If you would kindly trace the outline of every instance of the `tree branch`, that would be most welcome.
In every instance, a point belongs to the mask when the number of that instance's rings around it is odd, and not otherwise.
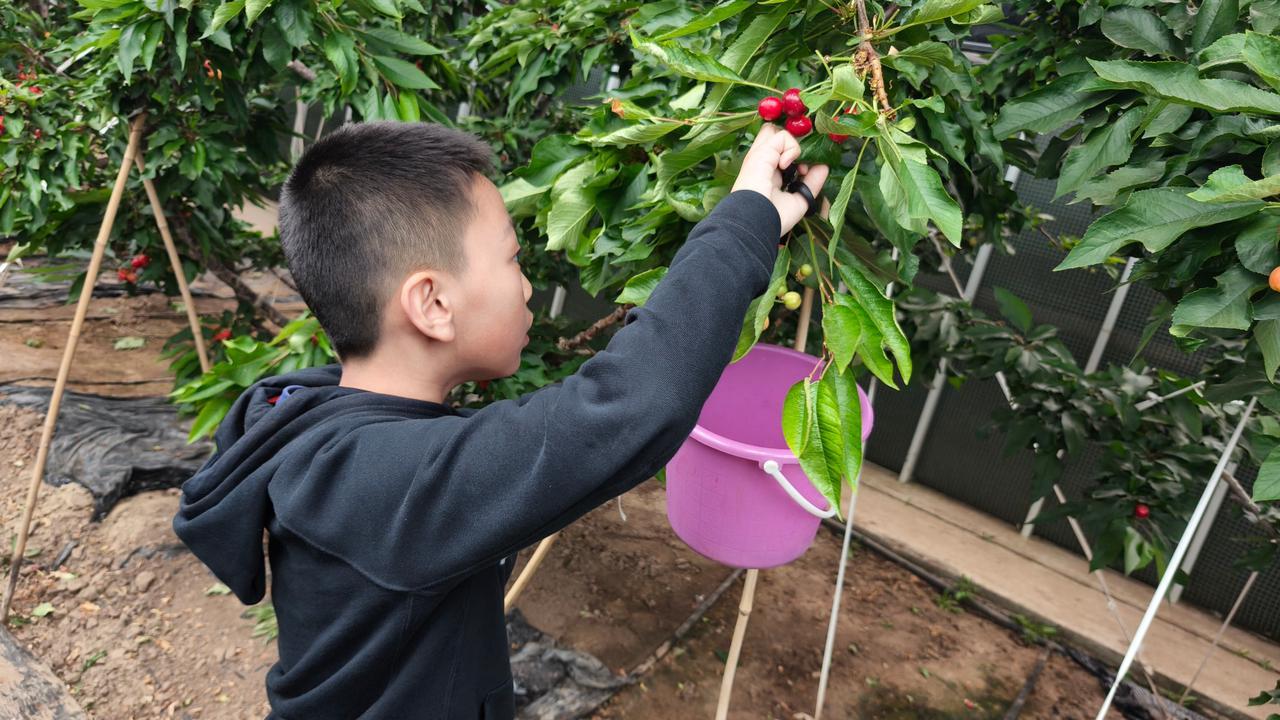
[[[879,55],[870,42],[872,31],[866,9],[865,0],[855,0],[859,24],[859,32],[863,39],[854,55],[855,67],[862,71],[864,77],[870,75],[873,92],[883,107],[882,113],[891,120],[896,114],[888,99]]]
[[[560,338],[557,343],[557,348],[562,351],[575,351],[588,343],[606,328],[622,320],[632,305],[621,305],[609,314],[599,319],[589,327],[571,338]]]

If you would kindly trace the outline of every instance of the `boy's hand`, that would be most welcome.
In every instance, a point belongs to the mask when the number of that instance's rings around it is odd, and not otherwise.
[[[753,190],[769,198],[779,213],[783,235],[790,231],[805,215],[809,208],[808,203],[802,194],[789,192],[783,189],[782,170],[788,167],[800,156],[801,150],[799,143],[792,135],[767,122],[762,127],[746,156],[732,190]],[[799,165],[799,177],[817,198],[830,172],[826,165],[807,166]]]

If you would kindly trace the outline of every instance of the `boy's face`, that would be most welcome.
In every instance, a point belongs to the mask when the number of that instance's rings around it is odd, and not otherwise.
[[[518,262],[520,247],[513,225],[497,187],[489,179],[477,177],[471,191],[476,213],[464,233],[463,244],[467,262],[466,269],[459,281],[462,296],[454,312],[457,349],[467,380],[486,380],[508,376],[519,368],[521,351],[528,344],[533,315],[526,307],[533,291]]]

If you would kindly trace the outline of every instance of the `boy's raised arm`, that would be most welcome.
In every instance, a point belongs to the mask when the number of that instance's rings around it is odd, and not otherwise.
[[[402,513],[388,532],[403,534],[396,545],[422,561],[414,573],[425,589],[491,563],[558,530],[592,508],[642,482],[666,464],[693,429],[703,405],[732,356],[748,304],[767,288],[780,237],[802,218],[808,206],[803,197],[782,191],[780,170],[796,160],[800,149],[794,138],[767,124],[745,159],[733,192],[697,225],[645,305],[632,310],[607,347],[561,383],[516,400],[495,403],[468,417],[431,419],[434,438],[445,423],[445,440],[426,445],[403,507],[423,509],[421,513]],[[825,166],[815,166],[803,178],[816,197],[828,173]],[[416,442],[413,422],[402,424],[406,448]]]

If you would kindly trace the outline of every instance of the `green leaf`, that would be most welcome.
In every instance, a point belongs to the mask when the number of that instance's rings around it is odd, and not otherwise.
[[[1174,310],[1170,333],[1177,337],[1184,337],[1194,330],[1201,327],[1248,330],[1252,322],[1252,311],[1249,301],[1250,296],[1266,284],[1262,277],[1237,266],[1231,268],[1216,278],[1216,286],[1212,288],[1203,288],[1190,293],[1183,297]]]
[[[782,424],[784,439],[793,453],[798,458],[804,454],[809,442],[809,418],[812,395],[810,391],[811,381],[807,378],[795,383],[789,390],[785,397],[782,412]]]
[[[246,27],[250,27],[257,18],[274,0],[247,0],[245,7],[246,13]]]
[[[374,27],[359,30],[365,35],[389,46],[393,49],[413,56],[429,56],[443,54],[443,50],[417,37],[412,36],[393,28]]]
[[[851,170],[845,175],[838,192],[830,207],[828,218],[832,227],[836,229],[836,239],[840,234],[840,230],[844,225],[844,220],[848,205],[855,187],[857,173]]]
[[[113,348],[117,351],[123,351],[139,349],[145,346],[145,338],[134,336],[126,336],[117,339],[114,343]]]
[[[695,139],[679,150],[670,150],[659,155],[656,165],[657,192],[666,192],[679,174],[697,165],[717,152],[733,147],[739,142],[738,131],[756,121],[754,117],[749,116],[722,123],[708,125],[711,129],[703,132]]]
[[[223,596],[228,595],[232,592],[229,587],[222,583],[216,582],[204,591],[205,596]]]
[[[1048,133],[1078,118],[1084,111],[1101,103],[1111,96],[1111,92],[1083,92],[1079,90],[1096,80],[1087,73],[1078,73],[1059,78],[1042,88],[1014,100],[1004,105],[992,129],[997,140],[1007,138],[1019,132]]]
[[[787,0],[774,6],[769,13],[756,16],[747,24],[746,28],[739,31],[719,59],[722,64],[734,71],[740,73],[775,31],[789,16],[796,0]],[[733,86],[725,84],[717,86],[709,95],[704,105],[704,112],[711,113],[718,110]],[[700,126],[684,137],[691,140],[695,137],[699,138],[711,128],[710,124]]]
[[[163,36],[165,27],[163,21],[157,20],[147,25],[144,39],[141,50],[141,57],[144,67],[147,71],[151,71],[153,65],[155,53],[158,46],[159,42]]]
[[[1240,12],[1238,0],[1203,0],[1195,14],[1195,23],[1192,33],[1192,49],[1197,51],[1210,45],[1218,39],[1234,30]]]
[[[695,33],[718,24],[729,18],[735,16],[754,4],[754,0],[727,0],[720,3],[713,8],[702,13],[694,20],[677,29],[668,32],[654,38],[657,43]]]
[[[1260,89],[1236,80],[1200,78],[1195,67],[1184,63],[1171,62],[1100,61],[1089,59],[1090,63],[1101,78],[1167,100],[1221,113],[1250,112],[1265,114],[1280,114],[1280,95]]]
[[[651,143],[684,126],[677,123],[669,122],[657,122],[659,123],[633,124],[598,136],[586,135],[580,136],[594,146],[607,145],[624,146]]]
[[[1115,120],[1093,131],[1085,142],[1073,148],[1064,156],[1055,194],[1055,199],[1075,190],[1107,168],[1127,162],[1133,150],[1133,135],[1138,128],[1145,112],[1145,108],[1132,108]]]
[[[893,355],[905,383],[909,382],[912,374],[912,365],[910,353],[910,345],[902,331],[895,316],[893,303],[867,278],[861,269],[846,265],[839,267],[840,275],[855,299],[882,337],[883,342]],[[864,334],[866,331],[866,323],[862,323]]]
[[[801,439],[807,440],[799,451],[791,444],[795,434],[784,432],[784,436],[809,480],[819,492],[838,508],[842,485],[841,481],[846,469],[843,434],[838,397],[834,385],[824,380],[815,383],[806,378],[800,384],[804,399],[801,419],[804,429]],[[787,408],[795,406],[798,401],[784,402],[784,430],[789,419],[794,421],[794,409],[788,418]]]
[[[1202,187],[1187,195],[1195,200],[1208,203],[1243,202],[1262,199],[1280,194],[1280,174],[1255,181],[1249,179],[1238,164],[1218,169],[1209,176]]]
[[[862,416],[862,404],[853,371],[835,372],[829,369],[824,375],[822,381],[830,383],[835,388],[842,433],[843,448],[845,459],[844,476],[851,487],[856,487],[863,461]],[[839,493],[834,498],[827,497],[839,508]]]
[[[416,97],[413,93],[406,91],[400,91],[396,98],[396,105],[397,115],[402,122],[416,122],[420,120],[421,116],[420,109]]]
[[[1254,339],[1258,345],[1264,359],[1264,369],[1268,381],[1274,382],[1276,370],[1280,365],[1280,319],[1259,320],[1253,328]]]
[[[284,69],[292,58],[292,50],[276,24],[268,24],[262,33],[262,47],[263,57],[272,68],[278,71]]]
[[[418,90],[439,89],[438,85],[429,78],[414,64],[399,58],[388,56],[374,55],[372,59],[377,68],[393,83],[402,88]]]
[[[1002,316],[1008,320],[1025,335],[1029,333],[1033,326],[1033,318],[1029,308],[1023,301],[1011,292],[1003,288],[997,287],[993,292]]]
[[[1252,489],[1252,499],[1259,503],[1280,501],[1280,446],[1270,452],[1260,467]]]
[[[673,43],[659,43],[645,40],[632,33],[633,50],[653,58],[666,70],[687,77],[702,81],[736,83],[741,83],[745,80],[735,71],[709,56],[693,51],[687,50]]]
[[[774,303],[775,298],[785,285],[791,259],[789,250],[784,247],[778,253],[768,286],[764,293],[752,301],[747,311],[732,361],[735,362],[742,358],[757,342]]]
[[[1119,195],[1140,185],[1157,182],[1164,174],[1166,165],[1162,159],[1142,165],[1127,165],[1082,184],[1075,192],[1075,203],[1085,199],[1091,200],[1093,204],[1102,206],[1115,204]]]
[[[1236,33],[1223,36],[1207,47],[1200,50],[1196,57],[1199,62],[1198,69],[1202,71],[1211,68],[1244,62],[1243,50],[1246,37],[1244,33]]]
[[[587,182],[596,172],[594,163],[589,159],[564,172],[552,186],[551,206],[547,216],[547,251],[559,251],[576,246],[589,221],[595,214],[595,193],[586,189]]]
[[[1237,219],[1255,212],[1263,205],[1259,202],[1212,204],[1199,202],[1187,196],[1184,188],[1165,187],[1133,192],[1124,206],[1103,216],[1092,223],[1079,243],[1055,270],[1060,270],[1091,265],[1103,262],[1121,248],[1135,242],[1140,242],[1150,252],[1161,251],[1188,230]]]
[[[619,304],[632,304],[638,306],[643,306],[653,291],[667,273],[669,268],[665,267],[658,267],[639,273],[628,280],[619,296],[614,301]]]
[[[395,0],[367,0],[367,2],[379,12],[390,17],[400,19],[402,15]]]
[[[324,38],[323,49],[326,56],[334,67],[340,79],[342,94],[350,94],[354,89],[358,81],[358,68],[351,58],[354,51],[354,39],[349,35],[338,33],[330,33]]]
[[[145,36],[145,32],[141,25],[131,24],[124,28],[121,34],[117,50],[117,64],[127,84],[131,77],[133,64],[140,53]]]
[[[43,602],[38,605],[32,610],[31,615],[37,618],[43,618],[55,612],[54,606],[49,602]]]
[[[231,0],[227,2],[224,2],[216,9],[212,20],[200,39],[208,38],[224,26],[241,12],[245,5],[245,0]]]
[[[193,442],[207,435],[211,435],[230,409],[233,400],[226,397],[219,397],[212,400],[201,409],[193,423],[188,438],[188,442]]]
[[[832,97],[847,102],[853,102],[861,99],[865,92],[864,84],[851,63],[844,63],[837,66],[832,73],[833,86]]]
[[[962,239],[963,215],[957,202],[948,195],[936,170],[924,162],[907,157],[892,139],[882,134],[875,139],[885,164],[881,169],[880,188],[888,204],[900,213],[904,212],[915,222],[903,224],[904,228],[922,232],[922,222],[931,219],[953,245],[959,246]]]
[[[905,27],[914,25],[931,23],[968,12],[982,5],[984,0],[927,0],[910,18],[908,22],[903,25]]]
[[[1175,38],[1163,21],[1156,14],[1144,9],[1123,6],[1106,11],[1101,21],[1101,31],[1110,40],[1123,47],[1141,50],[1149,55],[1159,55],[1172,56],[1177,53]]]
[[[848,307],[838,304],[830,304],[823,307],[822,322],[825,345],[831,352],[835,360],[835,367],[842,372],[847,368],[854,356],[861,340],[861,324],[856,313]]]
[[[1249,270],[1264,275],[1269,275],[1273,269],[1280,265],[1280,251],[1277,247],[1277,239],[1280,232],[1280,216],[1263,214],[1259,214],[1236,236],[1234,244],[1240,263]]]
[[[1177,131],[1184,126],[1194,111],[1194,108],[1184,105],[1157,100],[1163,107],[1147,122],[1142,134],[1142,138],[1152,138]]]
[[[1241,54],[1244,62],[1268,84],[1274,88],[1280,91],[1280,38],[1247,31]]]

